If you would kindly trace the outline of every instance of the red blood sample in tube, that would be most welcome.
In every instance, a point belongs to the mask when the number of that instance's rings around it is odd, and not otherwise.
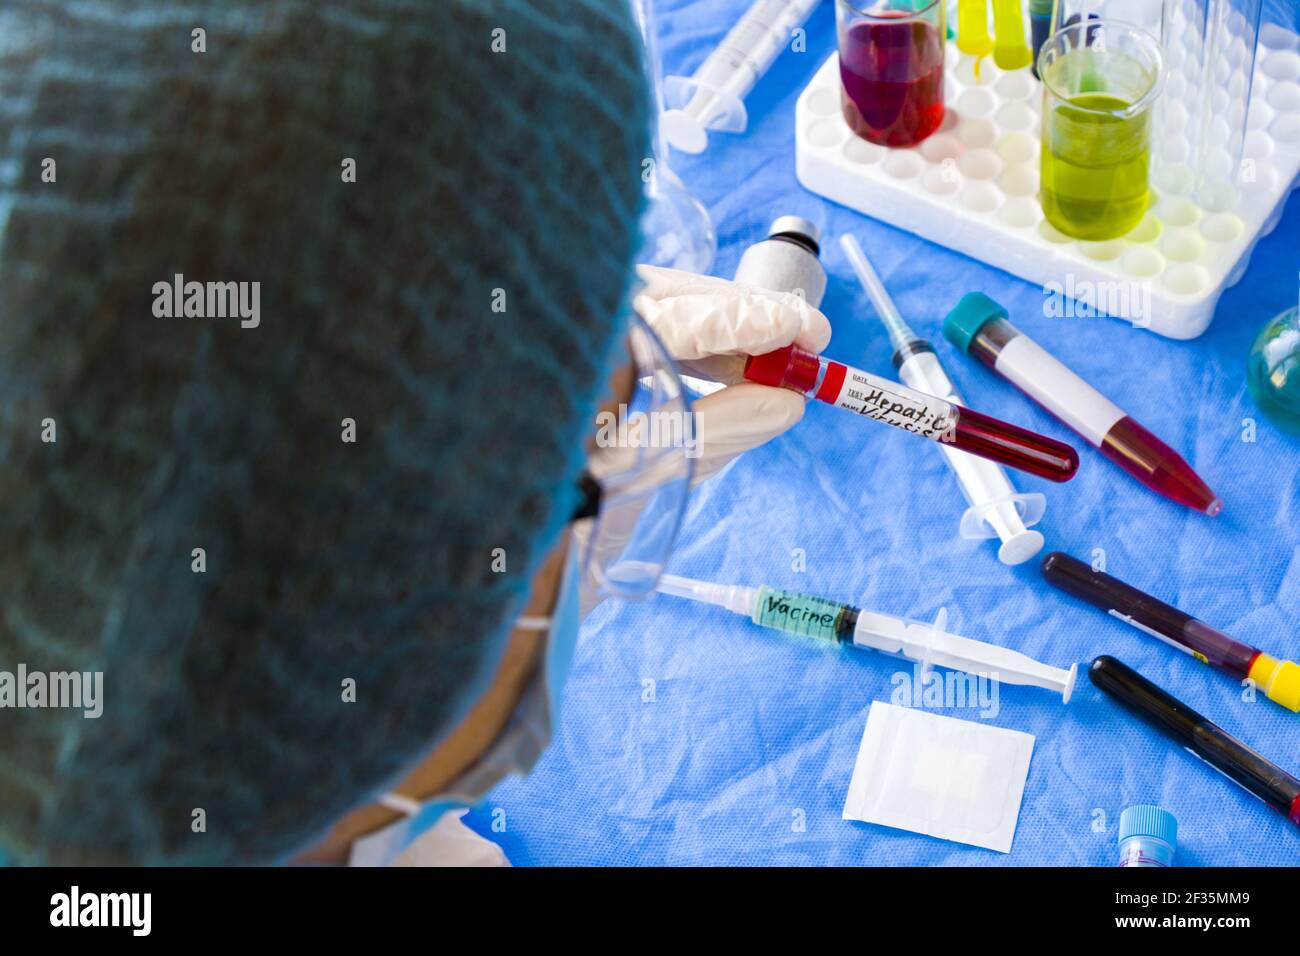
[[[1098,448],[1105,456],[1148,487],[1178,503],[1211,516],[1221,513],[1223,503],[1180,455],[1008,321],[1005,310],[981,293],[970,293],[945,320],[945,336],[1012,383]]]
[[[1222,509],[1222,502],[1180,455],[1132,418],[1127,415],[1113,424],[1103,437],[1100,450],[1106,457],[1152,489],[1176,502],[1211,516],[1217,515]]]
[[[950,443],[958,449],[1059,483],[1071,479],[1078,469],[1078,455],[1071,446],[866,372],[791,346],[747,359],[744,374],[746,379],[761,384],[786,388],[935,441]]]

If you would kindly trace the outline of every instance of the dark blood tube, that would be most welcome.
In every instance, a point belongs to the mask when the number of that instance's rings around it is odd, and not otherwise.
[[[1300,781],[1126,665],[1110,656],[1100,656],[1090,666],[1090,678],[1094,684],[1152,726],[1296,823],[1300,825]]]

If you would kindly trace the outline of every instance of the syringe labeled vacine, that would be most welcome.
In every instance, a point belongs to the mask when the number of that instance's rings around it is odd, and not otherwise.
[[[947,613],[941,610],[935,624],[928,626],[826,599],[764,586],[723,585],[664,573],[657,584],[659,592],[718,606],[749,617],[757,625],[791,634],[807,636],[870,649],[916,662],[924,669],[935,666],[987,677],[1000,683],[1040,687],[1060,694],[1068,704],[1077,674],[1077,663],[1065,669],[1051,667],[1010,649],[945,632]]]
[[[1070,480],[1078,469],[1078,454],[1069,445],[907,387],[891,380],[818,356],[793,345],[747,359],[743,376],[751,382],[798,391],[805,395],[935,441],[950,443],[954,448],[1058,482]]]

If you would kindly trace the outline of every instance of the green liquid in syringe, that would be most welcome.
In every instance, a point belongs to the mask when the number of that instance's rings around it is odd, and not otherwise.
[[[1130,231],[1142,218],[1148,206],[1150,110],[1131,117],[1113,115],[1131,105],[1120,98],[1104,93],[1082,93],[1054,106],[1045,121],[1042,139],[1041,200],[1045,218],[1063,234],[1086,240],[1101,240],[1119,237]]]

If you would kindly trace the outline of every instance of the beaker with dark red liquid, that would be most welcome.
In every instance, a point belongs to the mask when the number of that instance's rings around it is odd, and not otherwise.
[[[945,0],[934,0],[926,5],[923,0],[837,0],[837,33],[842,91],[841,98],[844,117],[855,134],[871,142],[890,147],[906,147],[921,142],[941,125],[944,113]]]

